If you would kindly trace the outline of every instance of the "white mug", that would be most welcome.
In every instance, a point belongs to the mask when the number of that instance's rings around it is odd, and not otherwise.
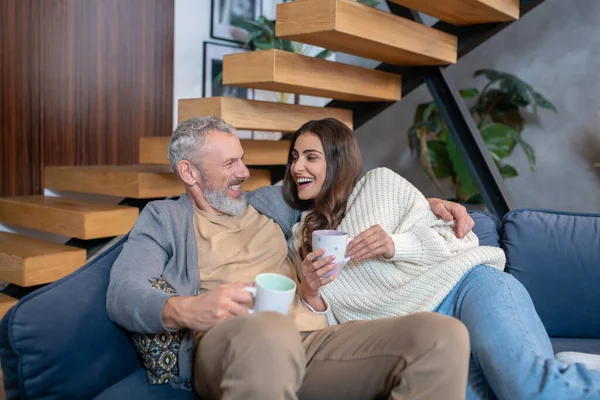
[[[347,233],[337,230],[317,230],[312,232],[312,245],[313,251],[320,249],[325,249],[325,254],[320,258],[331,256],[335,256],[334,263],[336,263],[336,267],[323,276],[328,277],[334,273],[338,274],[341,270],[350,259],[350,257],[346,257],[346,252],[347,246],[352,239]]]
[[[295,297],[296,289],[296,283],[291,279],[282,275],[274,273],[264,273],[256,276],[254,287],[248,286],[244,289],[251,293],[254,298],[254,308],[249,310],[250,313],[265,311],[274,311],[282,314],[287,315]]]

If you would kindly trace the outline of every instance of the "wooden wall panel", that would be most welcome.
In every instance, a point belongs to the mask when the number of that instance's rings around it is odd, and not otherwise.
[[[0,195],[39,192],[41,183],[40,168],[41,159],[40,148],[41,132],[40,107],[40,90],[38,76],[40,37],[40,14],[34,8],[34,2],[27,0],[0,1]]]
[[[0,5],[0,30],[2,50],[7,44],[14,54],[1,51],[0,64],[1,71],[0,104],[2,139],[1,195],[37,193],[41,190],[41,167],[55,165],[82,165],[133,164],[137,162],[139,137],[169,135],[172,128],[173,82],[174,0],[1,0]],[[14,155],[16,148],[22,155]],[[5,82],[11,83],[5,91]]]

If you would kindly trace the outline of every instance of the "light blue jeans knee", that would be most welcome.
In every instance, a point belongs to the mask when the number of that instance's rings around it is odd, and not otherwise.
[[[454,317],[463,322],[469,331],[472,351],[467,392],[467,400],[483,399],[518,400],[532,399],[541,400],[561,400],[600,399],[600,371],[591,371],[580,364],[565,365],[555,359],[550,340],[526,289],[512,275],[481,264],[466,274],[439,306],[436,311],[442,314]]]

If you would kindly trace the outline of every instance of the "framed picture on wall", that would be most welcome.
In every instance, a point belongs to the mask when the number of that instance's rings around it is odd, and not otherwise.
[[[211,25],[211,37],[218,39],[242,43],[246,42],[247,36],[247,31],[231,25],[237,19],[245,19],[256,20],[262,13],[262,0],[212,0]]]
[[[209,42],[204,42],[204,50],[203,89],[203,97],[215,97],[219,96],[244,98],[249,99],[253,99],[253,90],[231,86],[223,86],[222,82],[223,62],[224,55],[247,52],[248,50],[239,47]],[[220,74],[222,79],[216,79]]]
[[[209,42],[204,42],[204,48],[203,52],[204,56],[203,81],[203,97],[216,97],[220,96],[231,97],[235,97],[247,99],[253,99],[254,93],[253,89],[242,88],[231,86],[223,86],[222,82],[223,62],[224,55],[247,52],[248,50],[239,47]],[[238,130],[238,137],[245,139],[251,138],[252,134],[250,131],[246,131]],[[216,79],[220,75],[221,79]]]

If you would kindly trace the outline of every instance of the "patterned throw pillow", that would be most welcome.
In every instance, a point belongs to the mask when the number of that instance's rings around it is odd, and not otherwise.
[[[173,332],[163,331],[156,334],[148,334],[132,333],[131,337],[134,347],[142,362],[143,366],[146,370],[148,378],[150,384],[166,384],[179,374],[178,361],[178,352],[185,334],[184,329]],[[151,283],[153,288],[165,291],[167,293],[175,293],[175,290],[165,281],[160,279]]]

